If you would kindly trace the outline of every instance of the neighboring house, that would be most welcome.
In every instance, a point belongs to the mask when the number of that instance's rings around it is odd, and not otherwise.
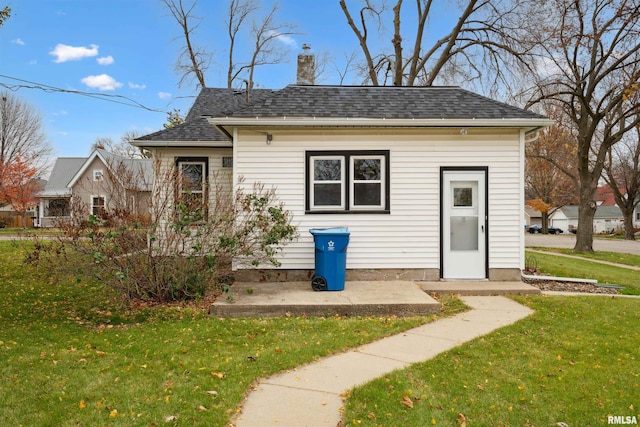
[[[612,188],[607,185],[606,186],[598,187],[596,190],[596,201],[598,206],[617,206]],[[640,205],[634,209],[633,222],[634,228],[640,228]],[[626,195],[626,189],[621,189],[623,195]]]
[[[542,213],[536,209],[533,208],[525,204],[525,224],[528,226],[537,225],[542,226]]]
[[[483,97],[457,87],[357,87],[292,85],[279,90],[252,90],[248,99],[247,93],[230,89],[203,88],[183,124],[136,139],[133,144],[150,150],[166,169],[175,167],[178,173],[198,177],[198,188],[215,189],[214,182],[250,189],[255,181],[276,188],[300,233],[299,240],[285,247],[279,258],[281,265],[270,280],[298,280],[310,278],[314,267],[314,244],[309,228],[347,226],[351,234],[347,254],[347,279],[462,279],[519,280],[524,263],[524,146],[527,134],[553,123],[545,117]],[[259,280],[260,271],[244,271],[236,273],[237,280]],[[175,183],[156,180],[156,185],[181,197]],[[215,200],[215,194],[198,194],[205,200]]]
[[[113,209],[126,209],[128,212],[143,216],[148,216],[153,178],[152,160],[148,159],[131,159],[118,156],[101,149],[96,149],[87,158],[67,158],[63,157],[56,159],[51,175],[44,189],[38,196],[39,200],[38,214],[34,221],[35,225],[41,227],[52,227],[69,218],[73,214],[72,202],[77,202],[85,208],[86,212],[99,216]]]
[[[593,233],[598,234],[608,234],[623,229],[624,225],[623,216],[621,210],[616,206],[608,206],[600,205],[596,209],[593,225]],[[554,227],[559,228],[566,232],[571,229],[577,229],[578,225],[579,210],[579,206],[569,205],[559,209],[550,216],[550,225]]]
[[[615,198],[613,189],[610,186],[606,185],[596,189],[596,200],[597,206],[616,206],[617,204]],[[627,192],[623,190],[624,194]]]

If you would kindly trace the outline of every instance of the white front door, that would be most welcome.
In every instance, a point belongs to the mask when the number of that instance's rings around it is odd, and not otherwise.
[[[487,224],[486,197],[486,169],[473,169],[471,170],[442,170],[442,199],[441,211],[442,225],[441,229],[442,235],[441,261],[442,270],[441,274],[444,279],[487,279],[487,247],[486,228]]]

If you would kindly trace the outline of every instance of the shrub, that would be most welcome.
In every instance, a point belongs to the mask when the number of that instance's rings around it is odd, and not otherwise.
[[[240,185],[234,195],[218,184],[215,201],[201,205],[184,200],[174,203],[174,195],[162,188],[153,189],[151,223],[145,224],[124,210],[113,209],[100,217],[88,214],[87,206],[73,203],[71,219],[60,224],[63,235],[51,241],[36,240],[27,260],[45,265],[53,271],[61,269],[66,273],[91,274],[107,286],[114,287],[125,299],[162,302],[200,298],[210,289],[229,283],[232,279],[232,261],[240,267],[247,266],[280,265],[276,257],[283,245],[297,238],[297,228],[291,224],[291,215],[277,199],[275,189],[266,189],[259,183],[254,185],[251,192],[245,192]]]

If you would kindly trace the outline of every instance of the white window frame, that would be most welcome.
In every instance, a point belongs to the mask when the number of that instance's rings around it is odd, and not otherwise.
[[[95,169],[97,170],[93,170],[93,180],[96,182],[103,181],[104,179],[104,171],[101,169]]]
[[[91,204],[91,214],[97,217],[100,217],[100,215],[96,215],[95,212],[95,208],[99,206],[94,203],[95,200],[100,198],[103,200],[102,211],[104,213],[106,213],[107,205],[107,201],[106,196],[102,195],[91,195],[91,200],[90,198]]]
[[[310,197],[309,201],[310,209],[314,211],[326,211],[345,210],[345,198],[346,178],[345,164],[346,166],[345,156],[341,155],[330,155],[324,156],[321,155],[317,156],[312,156],[309,158],[310,166],[309,170],[310,190]],[[341,169],[340,173],[341,175],[340,181],[315,181],[315,160],[339,160],[341,165]],[[340,196],[341,201],[339,205],[315,205],[315,184],[340,184]]]
[[[350,187],[349,196],[349,209],[354,211],[359,210],[373,211],[378,210],[385,210],[385,204],[386,190],[385,186],[386,168],[385,155],[350,155],[350,172],[349,183]],[[372,184],[380,184],[380,205],[355,205],[355,183]],[[354,166],[355,160],[368,160],[370,159],[379,160],[381,168],[380,173],[380,179],[376,180],[355,180],[355,168]]]
[[[183,194],[190,192],[190,194],[200,194],[202,201],[202,205],[204,206],[206,198],[205,198],[207,186],[207,170],[206,172],[207,163],[204,161],[188,160],[183,161],[178,161],[178,165],[179,193],[181,200]],[[195,190],[189,189],[185,190],[183,187],[182,173],[184,165],[200,165],[202,168],[202,175],[201,190]]]

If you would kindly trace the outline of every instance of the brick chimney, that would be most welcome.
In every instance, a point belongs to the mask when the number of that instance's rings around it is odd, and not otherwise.
[[[297,74],[297,85],[315,85],[315,59],[314,55],[310,52],[311,46],[308,44],[303,44],[302,46],[303,52],[298,55]]]

